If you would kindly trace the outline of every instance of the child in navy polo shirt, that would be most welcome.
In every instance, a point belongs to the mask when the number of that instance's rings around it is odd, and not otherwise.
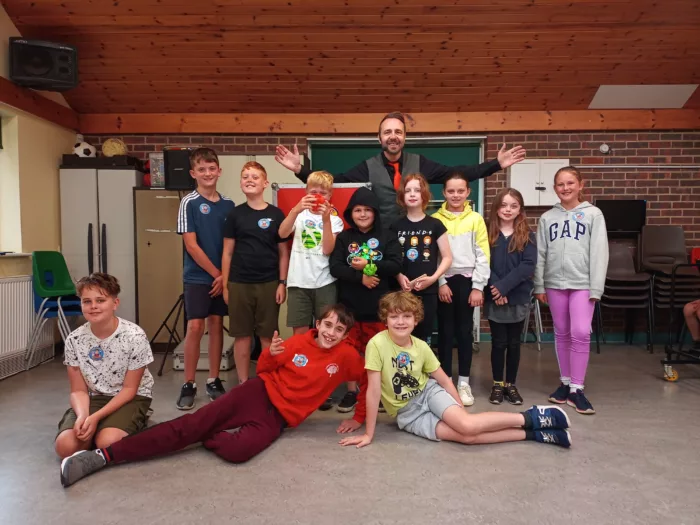
[[[197,392],[195,374],[200,354],[201,339],[207,322],[209,334],[209,377],[206,384],[207,395],[213,400],[226,392],[218,376],[223,346],[223,318],[228,312],[222,293],[224,283],[221,270],[224,222],[234,206],[233,201],[218,193],[216,188],[221,172],[217,155],[211,148],[197,148],[190,155],[191,175],[197,182],[197,189],[182,199],[179,210],[177,232],[182,234],[185,245],[183,273],[185,309],[187,324],[187,331],[185,339],[185,380],[176,404],[179,410],[191,410],[194,406]]]

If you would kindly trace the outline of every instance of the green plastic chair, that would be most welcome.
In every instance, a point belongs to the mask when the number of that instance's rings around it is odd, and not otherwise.
[[[36,294],[43,298],[66,296],[73,296],[77,293],[69,272],[64,257],[60,252],[52,251],[36,251],[32,253],[33,276],[33,283]]]

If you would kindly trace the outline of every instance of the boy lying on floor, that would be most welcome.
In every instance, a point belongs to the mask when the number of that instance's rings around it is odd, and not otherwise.
[[[370,339],[366,349],[367,389],[366,399],[367,407],[366,430],[364,435],[345,438],[340,442],[342,446],[355,445],[360,449],[373,441],[380,397],[388,414],[396,418],[399,428],[415,435],[435,441],[445,440],[468,444],[483,444],[530,440],[567,447],[571,445],[568,416],[561,408],[552,406],[534,406],[521,413],[491,412],[470,414],[464,410],[458,393],[451,379],[445,374],[430,347],[410,333],[423,318],[423,305],[421,299],[409,292],[393,292],[382,297],[379,304],[379,317],[389,328]],[[339,433],[352,432],[362,425],[356,420],[345,420],[338,428]]]
[[[354,418],[360,424],[364,421],[366,376],[364,361],[355,348],[343,341],[354,322],[352,316],[343,305],[333,305],[326,308],[322,316],[316,323],[316,329],[284,341],[275,333],[269,348],[263,351],[258,361],[257,376],[234,388],[211,403],[190,414],[159,424],[107,447],[91,451],[80,451],[61,462],[61,483],[66,487],[108,465],[147,459],[177,451],[198,442],[225,460],[235,463],[245,462],[264,450],[278,438],[286,426],[296,427],[321,405],[339,385],[348,381],[361,381],[360,397]],[[238,432],[227,432],[238,427]]]

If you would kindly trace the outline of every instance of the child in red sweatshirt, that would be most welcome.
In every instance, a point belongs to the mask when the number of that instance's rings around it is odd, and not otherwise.
[[[61,483],[66,487],[110,464],[143,460],[170,453],[199,442],[225,460],[235,463],[245,462],[261,452],[276,440],[286,426],[296,427],[320,406],[340,384],[350,381],[361,381],[360,394],[354,420],[362,424],[365,418],[365,398],[366,376],[363,359],[353,347],[344,341],[354,322],[352,314],[342,305],[331,305],[316,323],[316,330],[281,341],[276,332],[269,348],[263,351],[258,361],[257,376],[236,387],[213,402],[192,413],[158,425],[124,439],[104,449],[79,452],[63,460],[61,464]],[[239,431],[232,433],[226,431],[240,427]]]

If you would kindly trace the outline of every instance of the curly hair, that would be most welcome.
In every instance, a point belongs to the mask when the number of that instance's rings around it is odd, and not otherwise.
[[[424,309],[422,301],[417,296],[410,292],[400,291],[385,294],[380,300],[378,313],[381,322],[385,324],[390,313],[413,313],[416,324],[420,323],[424,318]]]

